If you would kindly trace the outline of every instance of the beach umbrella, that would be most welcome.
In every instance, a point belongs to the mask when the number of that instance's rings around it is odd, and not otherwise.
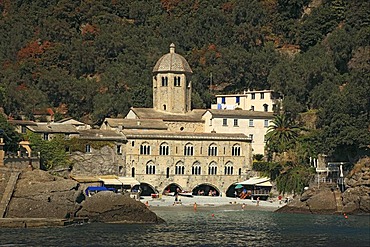
[[[235,189],[238,189],[243,188],[243,185],[239,184],[238,183],[235,187]]]

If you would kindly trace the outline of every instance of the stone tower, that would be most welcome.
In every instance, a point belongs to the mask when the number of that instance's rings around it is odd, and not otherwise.
[[[153,108],[156,110],[170,113],[181,114],[185,114],[191,111],[191,79],[192,71],[188,63],[184,57],[175,53],[175,44],[170,44],[170,52],[162,56],[157,62],[153,69]]]

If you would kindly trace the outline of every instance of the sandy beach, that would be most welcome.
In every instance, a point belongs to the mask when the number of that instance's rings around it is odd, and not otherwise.
[[[235,210],[242,210],[245,203],[244,210],[255,210],[274,211],[286,204],[282,201],[280,205],[277,200],[269,201],[259,201],[259,205],[257,207],[257,200],[244,199],[227,197],[220,197],[198,196],[189,197],[185,196],[179,196],[177,204],[174,196],[163,196],[160,198],[152,198],[148,196],[146,197],[141,197],[140,201],[143,203],[147,203],[150,209],[153,211],[157,209],[161,209],[166,208],[166,210],[189,209],[193,209],[195,202],[197,206],[197,210],[205,210],[217,207],[221,208],[225,208]]]

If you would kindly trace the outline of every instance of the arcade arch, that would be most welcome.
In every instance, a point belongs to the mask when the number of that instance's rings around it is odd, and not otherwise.
[[[220,196],[220,190],[215,186],[211,184],[203,183],[198,185],[192,190],[192,194],[195,195],[212,196]]]

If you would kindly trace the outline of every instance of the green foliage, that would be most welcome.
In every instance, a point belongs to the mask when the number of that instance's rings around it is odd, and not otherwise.
[[[273,120],[271,125],[270,125],[266,135],[266,139],[268,150],[271,152],[276,152],[280,153],[284,152],[293,147],[298,137],[298,133],[300,129],[294,124],[293,120],[284,114],[280,115],[277,115]]]
[[[284,173],[282,173],[277,177],[276,182],[278,191],[283,194],[288,193],[301,194],[306,186],[308,186],[314,175],[314,171],[304,166],[298,166],[291,169],[290,169]]]
[[[282,169],[282,167],[279,163],[275,162],[264,162],[258,161],[260,162],[253,162],[252,169],[261,173],[261,176],[265,176],[270,178],[274,181],[279,176]]]
[[[156,0],[138,1],[108,1],[35,0],[31,1],[0,1],[0,66],[0,102],[6,114],[18,118],[22,115],[32,120],[34,110],[48,107],[65,109],[63,117],[91,119],[95,124],[108,116],[113,117],[125,115],[131,107],[152,107],[151,71],[156,62],[168,49],[170,43],[176,43],[176,51],[187,59],[194,72],[192,79],[193,93],[192,106],[196,108],[209,108],[214,99],[214,94],[238,93],[248,89],[272,89],[283,95],[283,111],[294,119],[302,112],[314,109],[319,111],[318,130],[299,141],[302,156],[308,148],[307,142],[314,146],[309,153],[315,155],[319,152],[325,152],[335,157],[346,155],[346,159],[355,159],[369,153],[368,142],[369,105],[368,101],[369,79],[370,2],[365,0],[353,1],[336,0],[326,1],[294,0],[258,1],[231,1],[217,0],[187,1]],[[279,151],[293,149],[291,142],[281,144],[271,141],[272,150]],[[306,11],[310,3],[310,14]],[[299,52],[291,55],[296,48]]]
[[[9,124],[3,114],[0,114],[0,137],[3,138],[4,144],[5,142],[4,150],[10,152],[14,152],[18,151],[18,144],[20,140],[20,136],[15,130],[13,126]]]
[[[55,135],[52,139],[48,141],[41,138],[40,134],[29,132],[26,137],[30,142],[33,152],[39,152],[40,154],[41,167],[46,170],[51,170],[56,168],[65,167],[69,167],[71,163],[68,158],[68,154],[65,150],[66,141],[63,135]]]
[[[104,147],[107,146],[112,148],[115,145],[111,142],[107,141],[99,141],[87,140],[76,138],[71,138],[65,142],[65,146],[69,148],[70,152],[77,152],[75,151],[84,152],[86,151],[86,145],[90,145],[90,147],[94,149],[99,150]]]

